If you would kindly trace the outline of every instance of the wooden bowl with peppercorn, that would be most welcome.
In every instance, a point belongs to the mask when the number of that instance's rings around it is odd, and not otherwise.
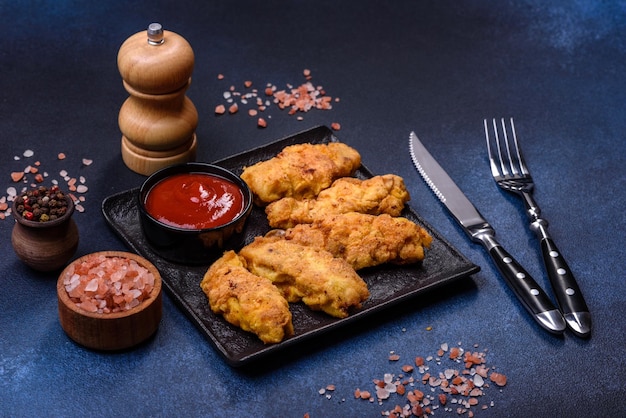
[[[16,221],[12,233],[12,246],[17,256],[26,264],[35,270],[47,272],[61,269],[71,258],[77,250],[79,239],[78,229],[72,218],[74,210],[74,204],[71,198],[56,186],[49,188],[43,186],[22,192],[12,201],[12,213]]]
[[[79,344],[91,349],[109,351],[129,349],[147,340],[157,331],[162,315],[162,283],[160,275],[156,267],[143,257],[133,253],[118,251],[103,251],[86,255],[75,260],[64,269],[58,278],[57,287],[59,317],[62,328],[70,338]]]

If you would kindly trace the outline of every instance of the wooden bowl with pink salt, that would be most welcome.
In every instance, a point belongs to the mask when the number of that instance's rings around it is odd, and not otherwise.
[[[104,251],[86,255],[77,259],[67,266],[60,275],[57,284],[58,305],[61,327],[71,339],[88,348],[107,351],[128,349],[145,341],[156,332],[162,316],[162,282],[158,269],[147,260],[133,253],[116,251]]]

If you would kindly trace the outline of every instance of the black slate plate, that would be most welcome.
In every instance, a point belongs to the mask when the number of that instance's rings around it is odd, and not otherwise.
[[[409,207],[405,208],[404,216],[425,228],[434,238],[423,263],[410,266],[381,266],[358,272],[368,285],[371,295],[359,310],[344,319],[336,319],[322,313],[313,311],[298,303],[291,305],[295,335],[278,344],[264,345],[255,335],[243,331],[229,324],[221,317],[212,313],[207,300],[199,285],[212,259],[204,266],[189,266],[176,264],[163,259],[153,251],[143,235],[138,218],[137,198],[138,188],[107,197],[102,203],[102,210],[106,220],[129,248],[151,261],[161,273],[164,286],[174,300],[212,343],[231,366],[241,366],[300,343],[333,329],[353,323],[425,291],[478,272],[479,267],[470,262],[427,224]],[[321,143],[337,141],[331,130],[321,126],[216,162],[216,164],[240,174],[245,166],[273,157],[286,146],[302,142]],[[251,242],[255,236],[263,235],[270,229],[263,210],[255,206],[244,230],[245,244]],[[364,165],[355,173],[358,178],[369,178],[373,175]]]

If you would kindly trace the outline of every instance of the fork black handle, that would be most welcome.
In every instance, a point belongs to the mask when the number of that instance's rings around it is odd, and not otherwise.
[[[583,337],[589,336],[591,332],[591,316],[588,308],[581,291],[567,263],[558,249],[553,240],[549,237],[543,237],[540,241],[543,260],[553,289],[559,305],[567,323],[574,332]]]
[[[559,306],[570,329],[577,335],[584,338],[589,337],[591,333],[591,315],[585,301],[582,293],[568,265],[548,232],[548,221],[541,217],[540,209],[529,192],[521,192],[530,222],[530,227],[536,234],[540,242],[542,255],[548,276]]]
[[[519,299],[542,327],[551,332],[559,334],[563,332],[566,328],[566,324],[564,319],[560,312],[553,304],[547,295],[531,276],[500,244],[492,246],[489,250],[489,253],[497,267]]]

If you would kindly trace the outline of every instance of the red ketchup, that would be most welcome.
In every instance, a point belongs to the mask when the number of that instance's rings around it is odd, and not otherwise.
[[[235,183],[220,177],[208,174],[196,173],[185,173],[170,176],[156,183],[148,193],[145,200],[145,208],[151,216],[165,224],[186,229],[201,229],[217,227],[228,223],[237,217],[244,209],[244,199],[242,191]]]

